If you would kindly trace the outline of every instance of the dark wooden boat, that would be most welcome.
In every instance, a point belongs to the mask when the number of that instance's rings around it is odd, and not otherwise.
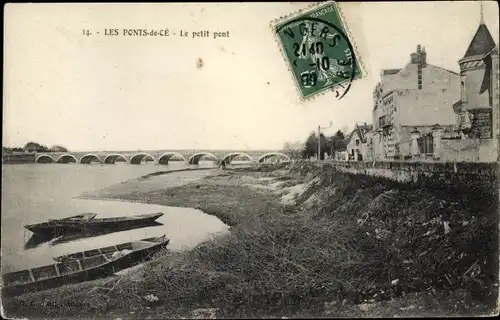
[[[94,218],[98,215],[95,213],[83,213],[81,214],[80,214],[64,218],[60,219],[49,219],[49,222],[54,221],[63,221],[82,220],[89,220]]]
[[[74,216],[62,219],[52,219],[47,222],[39,223],[37,224],[25,225],[25,228],[36,234],[39,234],[55,236],[80,232],[89,232],[93,230],[107,230],[119,228],[138,226],[150,223],[164,215],[159,211],[158,213],[144,214],[129,216],[102,218],[94,218],[98,214],[91,213]]]
[[[103,235],[110,234],[117,232],[132,230],[139,227],[136,225],[129,226],[124,226],[114,227],[111,229],[101,229],[103,230],[96,229],[74,232],[58,235],[50,235],[32,234],[24,246],[25,250],[31,249],[43,244],[48,243],[49,246],[54,246],[76,240],[95,237]],[[141,228],[145,227],[149,227],[162,226],[163,224],[159,222],[155,221],[151,221],[140,225]]]
[[[22,294],[27,292],[44,290],[70,284],[78,283],[106,277],[120,271],[142,263],[151,259],[153,254],[166,247],[170,241],[164,234],[163,236],[150,238],[124,243],[114,246],[97,249],[91,255],[92,250],[86,251],[89,254],[79,253],[74,253],[67,256],[79,257],[83,258],[61,258],[59,262],[53,264],[20,271],[5,274],[3,277],[4,286],[2,290],[5,294],[12,295]]]
[[[95,218],[98,215],[94,213],[84,213],[82,214],[76,215],[65,218],[59,219],[50,219],[46,222],[39,223],[35,224],[27,225],[23,226],[27,229],[31,231],[35,234],[46,235],[50,234],[55,236],[74,231],[77,231],[59,222],[62,221],[72,221],[76,220],[81,221],[88,221]]]

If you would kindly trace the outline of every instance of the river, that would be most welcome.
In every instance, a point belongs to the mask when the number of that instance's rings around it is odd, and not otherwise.
[[[75,198],[86,192],[91,192],[107,186],[155,172],[190,167],[209,167],[214,165],[209,162],[194,166],[172,162],[167,165],[144,164],[140,165],[118,164],[114,165],[50,164],[5,165],[2,168],[1,263],[3,273],[54,263],[52,257],[68,253],[166,234],[171,240],[169,248],[173,250],[188,249],[205,240],[211,235],[220,232],[227,232],[228,227],[217,218],[203,213],[196,209],[170,207],[117,201],[86,200]],[[100,217],[130,215],[136,213],[146,213],[161,212],[165,214],[157,220],[161,225],[119,232],[61,243],[53,242],[45,242],[31,248],[25,247],[32,233],[22,226],[28,224],[41,222],[51,218],[60,218],[85,212],[98,213]]]

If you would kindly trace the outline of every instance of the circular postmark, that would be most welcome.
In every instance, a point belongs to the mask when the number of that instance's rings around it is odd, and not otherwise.
[[[341,28],[326,20],[313,17],[302,17],[287,22],[277,27],[276,31],[282,43],[285,53],[290,63],[303,96],[307,97],[332,88],[339,100],[346,95],[350,88],[352,83],[359,71],[353,47],[348,38]]]

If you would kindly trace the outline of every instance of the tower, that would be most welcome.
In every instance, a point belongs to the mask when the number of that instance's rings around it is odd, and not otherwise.
[[[468,117],[472,119],[472,130],[482,138],[492,138],[492,94],[491,86],[492,76],[492,66],[491,53],[496,45],[487,27],[484,22],[482,4],[481,5],[481,10],[479,26],[466,51],[463,58],[458,61],[460,67],[461,85],[461,102],[456,106],[455,111],[460,115],[462,120]]]
[[[417,81],[418,89],[421,90],[422,88],[422,56],[421,45],[418,45],[417,48]]]
[[[497,150],[497,161],[500,161],[500,91],[500,77],[499,54],[499,47],[497,43],[497,46],[493,49],[491,53],[492,67],[492,77],[491,86],[492,104],[493,134],[494,144],[493,148]]]

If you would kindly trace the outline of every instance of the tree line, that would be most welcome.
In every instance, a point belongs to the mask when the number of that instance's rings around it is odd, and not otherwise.
[[[287,142],[284,146],[284,150],[290,158],[295,160],[302,159],[308,159],[317,155],[318,151],[318,138],[316,132],[311,132],[305,142],[298,141],[296,142]],[[320,136],[320,159],[324,159],[325,152],[329,157],[332,157],[336,151],[342,151],[346,150],[348,141],[345,134],[340,129],[333,135],[328,137],[321,133]]]
[[[68,152],[68,149],[64,147],[59,145],[55,145],[51,147],[50,148],[46,146],[36,142],[27,142],[24,147],[2,147],[2,152],[4,153],[25,152],[36,152],[40,153],[44,152],[48,153],[49,152]]]

